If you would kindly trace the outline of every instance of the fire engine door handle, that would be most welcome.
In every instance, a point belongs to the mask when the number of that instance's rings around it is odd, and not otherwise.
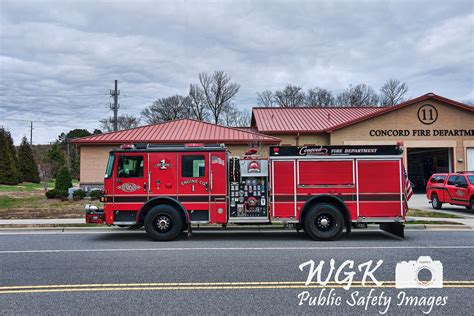
[[[213,173],[211,170],[210,175],[209,184],[210,190],[212,193],[213,187]],[[207,190],[207,187],[206,188]]]
[[[148,190],[147,189],[147,184],[145,181],[143,187],[144,191]]]

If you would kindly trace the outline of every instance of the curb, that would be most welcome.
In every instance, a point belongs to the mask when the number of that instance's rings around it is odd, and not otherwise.
[[[97,230],[123,232],[143,231],[143,228],[137,229],[133,229],[121,228],[113,226],[99,225],[96,227],[77,225],[79,226],[61,226],[61,224],[56,224],[59,226],[50,226],[50,224],[39,225],[37,224],[14,224],[10,225],[0,225],[0,232],[12,230],[19,231],[68,231],[81,230],[88,231]],[[200,231],[253,231],[257,232],[268,231],[280,232],[289,231],[297,231],[294,229],[285,227],[282,225],[252,225],[230,226],[223,228],[220,226],[204,226],[202,225],[198,228],[193,226],[193,230]],[[409,224],[404,226],[406,230],[435,230],[458,231],[472,230],[471,226],[463,225],[453,225],[423,224]],[[360,229],[353,229],[353,231],[375,231],[380,230],[377,224],[373,225],[369,225],[368,228]]]

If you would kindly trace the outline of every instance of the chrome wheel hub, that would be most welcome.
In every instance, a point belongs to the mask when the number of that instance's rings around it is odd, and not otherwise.
[[[160,216],[159,216],[156,221],[156,225],[157,229],[161,232],[163,232],[167,230],[171,227],[171,222],[170,218],[164,215]]]
[[[319,229],[323,230],[327,230],[331,228],[332,226],[332,221],[331,217],[325,214],[322,214],[316,218],[316,225]]]

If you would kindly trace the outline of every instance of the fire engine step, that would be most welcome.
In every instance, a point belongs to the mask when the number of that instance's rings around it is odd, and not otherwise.
[[[390,222],[392,223],[381,223],[380,225],[380,229],[390,234],[400,238],[403,239],[404,239],[404,224],[400,223]]]

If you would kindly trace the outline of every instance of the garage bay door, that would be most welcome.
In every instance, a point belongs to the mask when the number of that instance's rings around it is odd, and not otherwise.
[[[472,171],[474,171],[474,148],[467,148],[467,160],[466,158],[467,166],[467,170]]]

